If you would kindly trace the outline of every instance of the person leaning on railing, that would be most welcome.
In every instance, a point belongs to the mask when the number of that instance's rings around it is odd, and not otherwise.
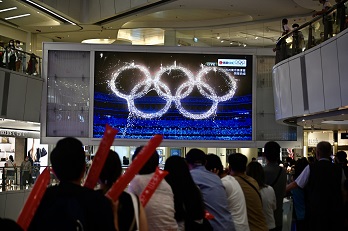
[[[313,17],[320,16],[318,15],[323,15],[324,33],[324,40],[326,40],[330,37],[333,37],[333,18],[332,13],[326,14],[332,6],[328,0],[319,0],[319,1],[322,5],[322,10],[320,11],[316,11],[313,15]]]

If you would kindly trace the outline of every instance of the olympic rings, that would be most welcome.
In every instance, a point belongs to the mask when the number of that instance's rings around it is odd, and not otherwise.
[[[125,99],[127,102],[130,114],[147,119],[157,118],[163,116],[169,109],[172,103],[173,102],[180,113],[185,117],[192,119],[205,119],[215,114],[216,114],[217,106],[220,102],[227,101],[233,97],[237,88],[237,84],[234,76],[222,68],[218,67],[204,67],[198,72],[196,79],[193,73],[185,67],[174,65],[166,67],[163,67],[156,73],[153,79],[149,71],[146,67],[132,63],[132,64],[123,66],[112,74],[109,84],[110,89],[119,97]],[[185,98],[191,94],[195,86],[196,86],[201,95],[212,101],[212,105],[208,111],[197,114],[192,113],[186,110],[182,105],[181,100]],[[135,105],[135,99],[142,98],[151,90],[155,90],[159,97],[160,97],[166,101],[165,106],[160,110],[154,113],[146,113],[139,110]],[[142,81],[138,82],[132,89],[129,95],[120,92],[116,85],[119,77],[123,72],[132,69],[136,69],[143,73],[146,78]],[[225,77],[225,82],[229,90],[224,96],[218,96],[213,88],[202,79],[211,71],[218,72]],[[180,85],[174,94],[172,94],[171,90],[165,83],[161,81],[161,78],[164,73],[170,74],[172,70],[180,71],[187,77],[187,81]]]

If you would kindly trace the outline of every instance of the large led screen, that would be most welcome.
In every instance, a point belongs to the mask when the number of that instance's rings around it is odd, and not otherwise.
[[[164,134],[164,139],[173,140],[214,140],[223,141],[252,140],[252,55],[174,53],[129,52],[107,51],[95,51],[94,89],[93,134],[93,138],[102,138],[106,123],[120,131],[115,138],[130,139],[148,139],[155,134]]]

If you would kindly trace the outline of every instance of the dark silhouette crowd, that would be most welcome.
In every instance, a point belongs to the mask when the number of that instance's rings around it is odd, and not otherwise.
[[[224,168],[219,156],[207,153],[197,148],[192,148],[187,152],[186,157],[174,156],[168,157],[163,170],[169,173],[158,185],[147,204],[143,207],[141,201],[143,193],[152,180],[158,178],[159,154],[155,150],[116,201],[111,200],[106,196],[108,191],[122,175],[122,164],[118,154],[110,149],[99,176],[98,187],[93,190],[82,186],[86,166],[85,155],[82,143],[76,138],[68,137],[58,141],[50,156],[53,171],[59,181],[58,185],[48,186],[29,226],[28,231],[45,230],[132,230],[149,231],[170,230],[234,231],[283,231],[283,200],[286,195],[293,197],[294,213],[294,224],[297,231],[307,230],[324,231],[340,231],[347,230],[348,221],[347,159],[347,154],[343,151],[337,152],[332,160],[332,145],[326,141],[319,142],[316,148],[316,160],[311,163],[304,157],[295,161],[289,159],[285,160],[292,169],[292,182],[287,185],[287,171],[279,165],[281,147],[277,142],[271,141],[265,144],[263,153],[267,164],[263,166],[256,160],[248,162],[247,156],[241,153],[228,154],[228,168]],[[6,230],[21,230],[15,222],[7,219],[0,219],[1,227],[7,227]],[[144,147],[140,146],[135,150],[132,161],[138,156]]]

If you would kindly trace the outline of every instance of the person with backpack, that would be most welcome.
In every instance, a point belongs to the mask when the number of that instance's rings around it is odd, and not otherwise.
[[[53,150],[50,156],[53,171],[60,182],[58,185],[48,187],[31,222],[27,231],[39,231],[43,230],[58,231],[80,230],[89,231],[99,230],[108,231],[115,231],[114,219],[111,201],[105,197],[100,191],[95,191],[91,189],[81,186],[81,181],[85,173],[85,154],[82,143],[76,138],[69,137],[59,140],[56,146]]]
[[[264,146],[264,156],[265,154],[267,164],[264,166],[265,178],[265,183],[273,187],[276,196],[277,206],[276,210],[274,211],[274,215],[276,227],[273,231],[281,231],[283,224],[283,199],[285,195],[286,184],[287,180],[287,175],[285,169],[279,166],[278,162],[280,158],[281,147],[277,142],[273,141],[268,141]]]

